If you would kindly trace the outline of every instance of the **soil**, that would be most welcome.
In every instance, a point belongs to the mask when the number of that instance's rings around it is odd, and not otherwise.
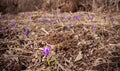
[[[0,17],[0,31],[0,71],[48,71],[46,70],[49,66],[51,71],[95,71],[119,71],[120,69],[120,22],[118,21],[117,20],[120,14],[115,15],[112,17],[116,20],[112,23],[111,21],[111,17],[109,15],[105,21],[103,18],[104,15],[101,14],[80,12],[72,13],[59,13],[31,12],[22,12],[24,13],[20,13],[17,15],[13,15],[7,14]],[[51,50],[49,55],[48,58],[50,62],[50,66],[46,61],[46,58],[43,51],[43,47],[45,47],[46,46],[51,46]],[[26,28],[29,29],[30,33],[27,37],[24,32]],[[73,16],[74,18],[76,16],[80,16],[80,20],[72,20]],[[91,21],[90,22],[89,17],[93,15],[94,19],[95,20]],[[13,22],[17,23],[15,25],[11,25],[12,21]],[[67,27],[67,25],[70,25],[70,28]],[[67,19],[63,17],[65,17],[66,15]],[[96,26],[96,28],[93,27]]]

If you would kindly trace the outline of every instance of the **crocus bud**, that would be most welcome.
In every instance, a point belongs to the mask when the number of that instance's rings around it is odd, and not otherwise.
[[[25,29],[25,35],[28,36],[30,31],[28,30],[30,29]]]
[[[44,53],[46,57],[49,55],[51,47],[49,45],[48,47],[44,47],[43,50]]]

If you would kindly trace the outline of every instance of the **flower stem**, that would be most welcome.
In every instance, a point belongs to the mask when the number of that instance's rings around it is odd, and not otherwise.
[[[47,71],[51,71],[50,68],[50,61],[47,57],[47,65],[48,63]]]

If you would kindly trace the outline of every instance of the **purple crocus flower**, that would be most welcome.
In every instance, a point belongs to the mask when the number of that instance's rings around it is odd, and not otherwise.
[[[58,19],[57,20],[53,20],[53,22],[51,23],[56,24],[59,22]]]
[[[75,16],[76,20],[80,20],[80,16],[76,16],[76,18]]]
[[[32,17],[32,16],[28,16],[28,17],[31,21]]]
[[[92,22],[94,18],[91,16],[90,19],[91,23]]]
[[[57,15],[59,14],[59,12],[55,12],[52,14]]]
[[[73,21],[75,21],[75,16],[70,19]]]
[[[1,32],[4,33],[5,32],[5,28],[2,28]]]
[[[28,30],[30,29],[25,29],[25,35],[28,36],[30,31]]]
[[[41,22],[44,24],[46,21],[46,19],[42,19]]]
[[[8,16],[8,19],[14,19],[15,17],[15,15],[12,15]]]
[[[68,17],[66,16],[62,16],[62,19],[67,20],[68,20]]]
[[[12,28],[10,29],[15,30],[16,29],[16,25],[15,27],[16,23],[14,20],[11,24],[12,26]]]
[[[1,17],[0,20],[1,21],[3,21],[5,19]]]
[[[72,27],[69,25],[65,26],[69,29]]]
[[[14,28],[16,24],[16,23],[14,20],[11,24]]]
[[[93,29],[96,29],[97,28],[95,24],[93,27]]]
[[[103,20],[106,20],[106,16],[102,17],[105,19]]]
[[[43,50],[46,57],[48,56],[50,52],[51,46],[47,46],[49,47],[44,47]]]
[[[114,23],[114,18],[111,18],[111,22]]]
[[[80,16],[75,16],[71,18],[72,21],[79,20],[80,20]]]

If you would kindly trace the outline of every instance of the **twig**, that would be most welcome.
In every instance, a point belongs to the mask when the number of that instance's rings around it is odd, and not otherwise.
[[[42,31],[49,35],[49,31],[48,33],[44,28],[41,28]]]

